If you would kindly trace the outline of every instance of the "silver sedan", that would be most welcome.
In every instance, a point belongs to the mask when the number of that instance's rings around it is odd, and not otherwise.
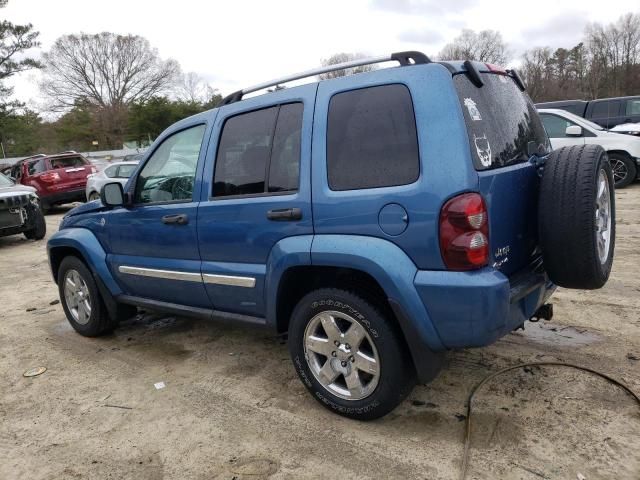
[[[113,163],[96,174],[91,174],[87,177],[86,192],[86,197],[88,201],[96,200],[100,198],[100,192],[103,185],[112,182],[120,182],[124,186],[139,164],[137,161],[124,161]]]

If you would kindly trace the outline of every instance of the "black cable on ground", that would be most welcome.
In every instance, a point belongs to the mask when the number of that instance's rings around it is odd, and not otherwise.
[[[567,367],[588,372],[597,376],[601,377],[618,386],[624,390],[635,399],[640,407],[640,396],[630,389],[630,388],[619,381],[605,374],[589,368],[569,363],[557,362],[532,362],[530,363],[525,363],[505,368],[486,377],[475,386],[471,391],[467,401],[467,407],[465,429],[464,449],[460,479],[465,480],[467,473],[470,444],[471,426],[472,402],[475,395],[482,386],[494,378],[506,372],[521,368],[533,366],[556,366]]]

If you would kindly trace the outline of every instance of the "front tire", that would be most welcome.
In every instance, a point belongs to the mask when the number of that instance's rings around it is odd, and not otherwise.
[[[637,171],[635,163],[629,156],[618,153],[609,153],[608,155],[613,173],[613,177],[615,188],[618,189],[623,188],[629,185],[636,179]]]
[[[46,223],[42,212],[40,208],[37,207],[33,208],[34,222],[34,227],[31,229],[24,232],[25,238],[35,240],[40,240],[45,237],[46,233]]]
[[[116,327],[118,322],[111,319],[102,299],[95,281],[90,271],[80,259],[74,256],[67,256],[61,262],[58,273],[58,283],[60,299],[66,316],[71,325],[79,334],[89,337],[96,337],[110,332]]]
[[[289,331],[289,350],[298,375],[313,397],[327,409],[349,418],[363,420],[371,420],[384,416],[404,400],[416,383],[414,369],[406,345],[393,321],[373,304],[353,293],[337,289],[320,289],[307,294],[297,305],[292,315]]]

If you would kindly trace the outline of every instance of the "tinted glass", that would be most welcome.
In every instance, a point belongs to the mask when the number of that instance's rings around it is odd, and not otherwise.
[[[348,190],[402,185],[414,182],[419,177],[419,155],[414,112],[411,96],[406,86],[397,84],[366,88],[333,95],[329,105],[327,140],[327,162],[329,185],[332,190]]]
[[[626,102],[626,106],[625,115],[631,116],[632,115],[640,115],[640,99],[635,99],[633,100],[627,100]]]
[[[609,116],[608,109],[608,102],[604,101],[606,102],[598,102],[594,103],[593,109],[591,114],[592,118],[606,118]]]
[[[301,147],[301,135],[303,108],[303,103],[281,105],[277,120],[270,162],[268,192],[293,191],[298,190]]]
[[[138,167],[135,165],[122,165],[118,167],[117,176],[119,178],[129,178],[135,170]]]
[[[542,114],[541,116],[545,129],[547,133],[550,138],[563,138],[567,137],[566,132],[566,128],[577,124],[558,116],[549,114]]]
[[[82,167],[86,165],[87,163],[82,157],[78,156],[76,157],[54,158],[50,159],[52,169],[67,168],[73,168]]]
[[[266,170],[271,150],[273,133],[277,114],[279,106],[269,108],[239,115],[230,118],[225,122],[219,144],[216,158],[213,193],[214,197],[263,193],[265,189]]]
[[[164,140],[162,144],[157,148],[145,164],[137,180],[135,199],[136,203],[168,202],[175,201],[186,201],[191,200],[198,158],[206,125],[200,125],[176,133]]]
[[[548,138],[536,109],[526,93],[520,91],[513,80],[507,76],[487,73],[481,74],[485,85],[479,88],[472,84],[467,75],[459,74],[454,76],[454,82],[464,114],[474,166],[478,170],[496,168],[527,161],[532,153],[545,154],[550,148]]]

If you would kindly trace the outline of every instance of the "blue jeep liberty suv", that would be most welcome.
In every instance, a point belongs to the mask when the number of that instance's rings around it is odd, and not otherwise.
[[[436,377],[448,349],[486,346],[533,318],[550,318],[552,311],[547,301],[557,286],[585,289],[600,288],[609,278],[615,242],[615,215],[612,172],[604,150],[590,145],[552,151],[545,131],[516,71],[476,62],[433,62],[421,52],[403,52],[322,68],[244,89],[225,98],[218,107],[177,122],[158,137],[124,188],[118,182],[104,185],[100,198],[69,211],[48,243],[49,260],[66,316],[76,332],[89,337],[105,334],[136,312],[136,307],[269,328],[276,334],[286,335],[294,367],[313,397],[330,410],[350,418],[375,419],[389,412],[407,396],[416,382],[427,382]],[[312,78],[322,72],[393,61],[400,65],[322,81]],[[245,94],[311,76],[313,82],[246,98]]]

